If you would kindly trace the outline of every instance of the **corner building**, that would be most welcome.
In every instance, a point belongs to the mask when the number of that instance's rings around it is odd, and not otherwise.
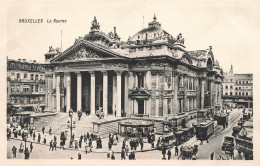
[[[215,60],[211,46],[205,50],[187,51],[184,43],[184,39],[180,33],[176,38],[171,35],[162,28],[155,15],[153,21],[149,23],[148,28],[143,29],[131,37],[125,42],[121,41],[117,33],[115,27],[113,32],[106,34],[100,31],[100,26],[95,17],[91,24],[91,31],[83,37],[79,37],[72,46],[60,53],[52,53],[52,50],[45,54],[46,60],[46,84],[47,88],[46,97],[46,105],[49,110],[58,111],[68,111],[71,107],[74,111],[81,110],[94,115],[97,109],[102,108],[105,115],[128,116],[135,114],[139,116],[148,116],[151,118],[172,118],[188,120],[197,116],[197,111],[205,109],[211,113],[220,109],[221,105],[221,88],[223,77],[223,73],[217,61]]]

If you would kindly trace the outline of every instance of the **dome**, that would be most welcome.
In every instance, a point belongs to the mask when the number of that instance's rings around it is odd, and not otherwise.
[[[157,19],[155,15],[154,14],[153,21],[148,24],[148,28],[145,28],[140,31],[131,37],[130,37],[128,41],[131,43],[135,43],[137,41],[146,40],[146,41],[163,40],[169,40],[173,39],[172,35],[169,34],[169,33],[162,29],[161,24],[155,19]]]

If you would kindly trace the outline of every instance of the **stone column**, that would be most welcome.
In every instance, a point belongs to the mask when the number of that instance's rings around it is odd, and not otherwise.
[[[204,104],[205,90],[205,78],[201,78],[201,109],[204,109]]]
[[[183,85],[183,91],[184,89],[183,98],[183,112],[187,112],[188,108],[188,101],[186,93],[187,93],[188,87],[188,80],[185,76],[183,79],[184,80]]]
[[[108,113],[108,72],[106,71],[102,71],[103,77],[103,109],[104,115],[107,115]]]
[[[215,104],[213,105],[217,105],[218,101],[217,103],[218,99],[217,101],[218,93],[218,85],[219,84],[215,83]]]
[[[173,104],[174,108],[173,106],[174,110],[173,108],[173,114],[176,115],[179,111],[178,95],[178,86],[179,82],[177,73],[175,73],[174,78],[174,93],[173,100]]]
[[[95,115],[95,72],[93,71],[89,71],[91,78],[91,89],[90,98],[91,102],[90,106],[91,104],[90,113],[91,115]]]
[[[113,75],[113,90],[112,91],[113,95],[112,106],[112,111],[114,115],[117,107],[117,91],[116,87],[117,89],[116,82],[116,77],[117,76]]]
[[[56,111],[60,112],[60,75],[58,74],[56,74]]]
[[[116,116],[121,116],[121,79],[122,71],[116,71],[117,79],[117,105]]]
[[[77,74],[77,110],[81,110],[82,112],[81,108],[82,110],[82,76],[80,72],[76,72]]]
[[[124,86],[125,86],[124,91],[124,111],[127,117],[129,114],[129,103],[128,90],[128,86],[129,82],[128,81],[129,75],[128,71],[125,75],[125,79]]]
[[[213,97],[213,87],[214,83],[212,79],[210,83],[210,103],[212,108],[214,106]]]
[[[66,83],[66,87],[67,85],[66,90],[66,102],[67,102],[66,106],[66,110],[68,113],[71,108],[71,78],[70,73],[65,73],[66,75],[66,81],[67,79]]]

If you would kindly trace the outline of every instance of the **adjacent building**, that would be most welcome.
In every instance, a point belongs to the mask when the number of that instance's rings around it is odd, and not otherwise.
[[[13,59],[7,59],[7,99],[9,103],[18,108],[22,108],[26,110],[32,110],[32,107],[37,106],[35,107],[39,106],[43,108],[45,107],[45,73],[44,69],[41,64],[40,64],[35,61],[28,61],[25,59],[11,60]]]
[[[106,34],[100,30],[100,26],[96,18],[92,21],[90,32],[83,37],[79,37],[72,46],[62,52],[57,49],[50,47],[49,52],[45,54],[46,64],[44,64],[46,77],[46,109],[53,111],[57,111],[82,110],[94,115],[96,110],[102,108],[105,115],[128,116],[135,114],[148,116],[152,118],[174,118],[180,120],[185,120],[193,118],[197,116],[197,111],[206,109],[210,114],[215,110],[219,110],[222,102],[221,97],[221,90],[223,73],[213,53],[213,49],[210,45],[208,49],[191,51],[186,50],[183,37],[181,33],[176,37],[163,30],[155,15],[153,21],[148,24],[148,27],[141,30],[131,37],[125,42],[121,40],[114,27],[113,32]]]
[[[233,66],[231,65],[230,71],[225,73],[224,72],[223,91],[223,101],[226,107],[230,107],[243,106],[250,108],[253,108],[253,74],[250,73],[246,74],[237,74],[233,72]]]

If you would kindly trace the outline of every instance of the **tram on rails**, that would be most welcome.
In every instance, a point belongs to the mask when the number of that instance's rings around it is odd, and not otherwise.
[[[198,124],[195,126],[196,132],[195,131],[196,137],[196,138],[202,142],[202,141],[207,140],[208,140],[208,139],[214,132],[214,122],[212,121],[209,120],[202,122]]]
[[[223,125],[227,126],[228,124],[228,116],[230,115],[223,113],[221,114],[219,114],[217,120],[217,124],[219,125]]]

